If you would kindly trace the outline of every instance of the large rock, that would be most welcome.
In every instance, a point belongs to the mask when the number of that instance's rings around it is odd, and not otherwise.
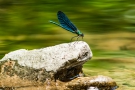
[[[63,81],[67,81],[79,75],[79,73],[82,73],[82,66],[85,62],[91,58],[92,58],[92,53],[87,43],[80,41],[77,42],[67,43],[49,47],[45,48],[30,50],[22,49],[14,51],[11,52],[5,55],[1,60],[1,73],[6,73],[11,76],[14,74],[15,74],[21,77],[34,80],[34,79],[37,80],[45,81],[46,79],[47,78],[56,79],[54,80],[59,79]]]

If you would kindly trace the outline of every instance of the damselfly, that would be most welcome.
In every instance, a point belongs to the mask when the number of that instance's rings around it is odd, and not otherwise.
[[[50,23],[52,23],[63,28],[64,29],[76,34],[78,35],[73,37],[72,36],[71,40],[71,42],[73,38],[77,37],[77,41],[79,38],[80,37],[82,37],[83,40],[84,34],[80,32],[81,31],[76,28],[76,27],[68,18],[62,11],[58,11],[57,15],[58,17],[58,21],[59,19],[60,24],[53,21],[50,21]]]

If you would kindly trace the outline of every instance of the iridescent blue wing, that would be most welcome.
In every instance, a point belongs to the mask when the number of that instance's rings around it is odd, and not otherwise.
[[[58,11],[57,15],[58,17],[58,19],[60,23],[61,27],[62,27],[67,30],[74,33],[77,32],[77,28],[75,26],[68,18],[62,11]]]

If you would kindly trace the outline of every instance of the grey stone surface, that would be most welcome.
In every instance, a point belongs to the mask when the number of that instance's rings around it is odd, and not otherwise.
[[[75,41],[77,42],[66,43],[58,45],[45,48],[30,50],[22,49],[14,51],[11,52],[5,55],[1,60],[2,61],[10,59],[13,60],[17,60],[19,65],[24,66],[31,67],[37,69],[43,68],[47,71],[51,71],[58,72],[56,71],[63,67],[65,68],[65,67],[67,68],[76,66],[80,64],[80,65],[82,64],[91,58],[92,58],[92,53],[88,44],[82,41]]]

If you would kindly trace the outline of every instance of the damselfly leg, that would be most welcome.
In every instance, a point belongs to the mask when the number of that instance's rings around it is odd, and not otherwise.
[[[77,39],[77,42],[79,38],[80,36],[81,35],[78,36],[76,36],[72,37],[71,40],[72,42],[73,38],[77,37],[76,41]],[[82,41],[83,39],[83,37],[81,36],[82,37]]]
[[[80,34],[77,38],[77,42],[80,36],[81,38],[82,36],[82,41],[83,39],[82,35],[81,37]]]
[[[79,36],[75,36],[71,38],[71,42],[73,39],[74,38]]]

